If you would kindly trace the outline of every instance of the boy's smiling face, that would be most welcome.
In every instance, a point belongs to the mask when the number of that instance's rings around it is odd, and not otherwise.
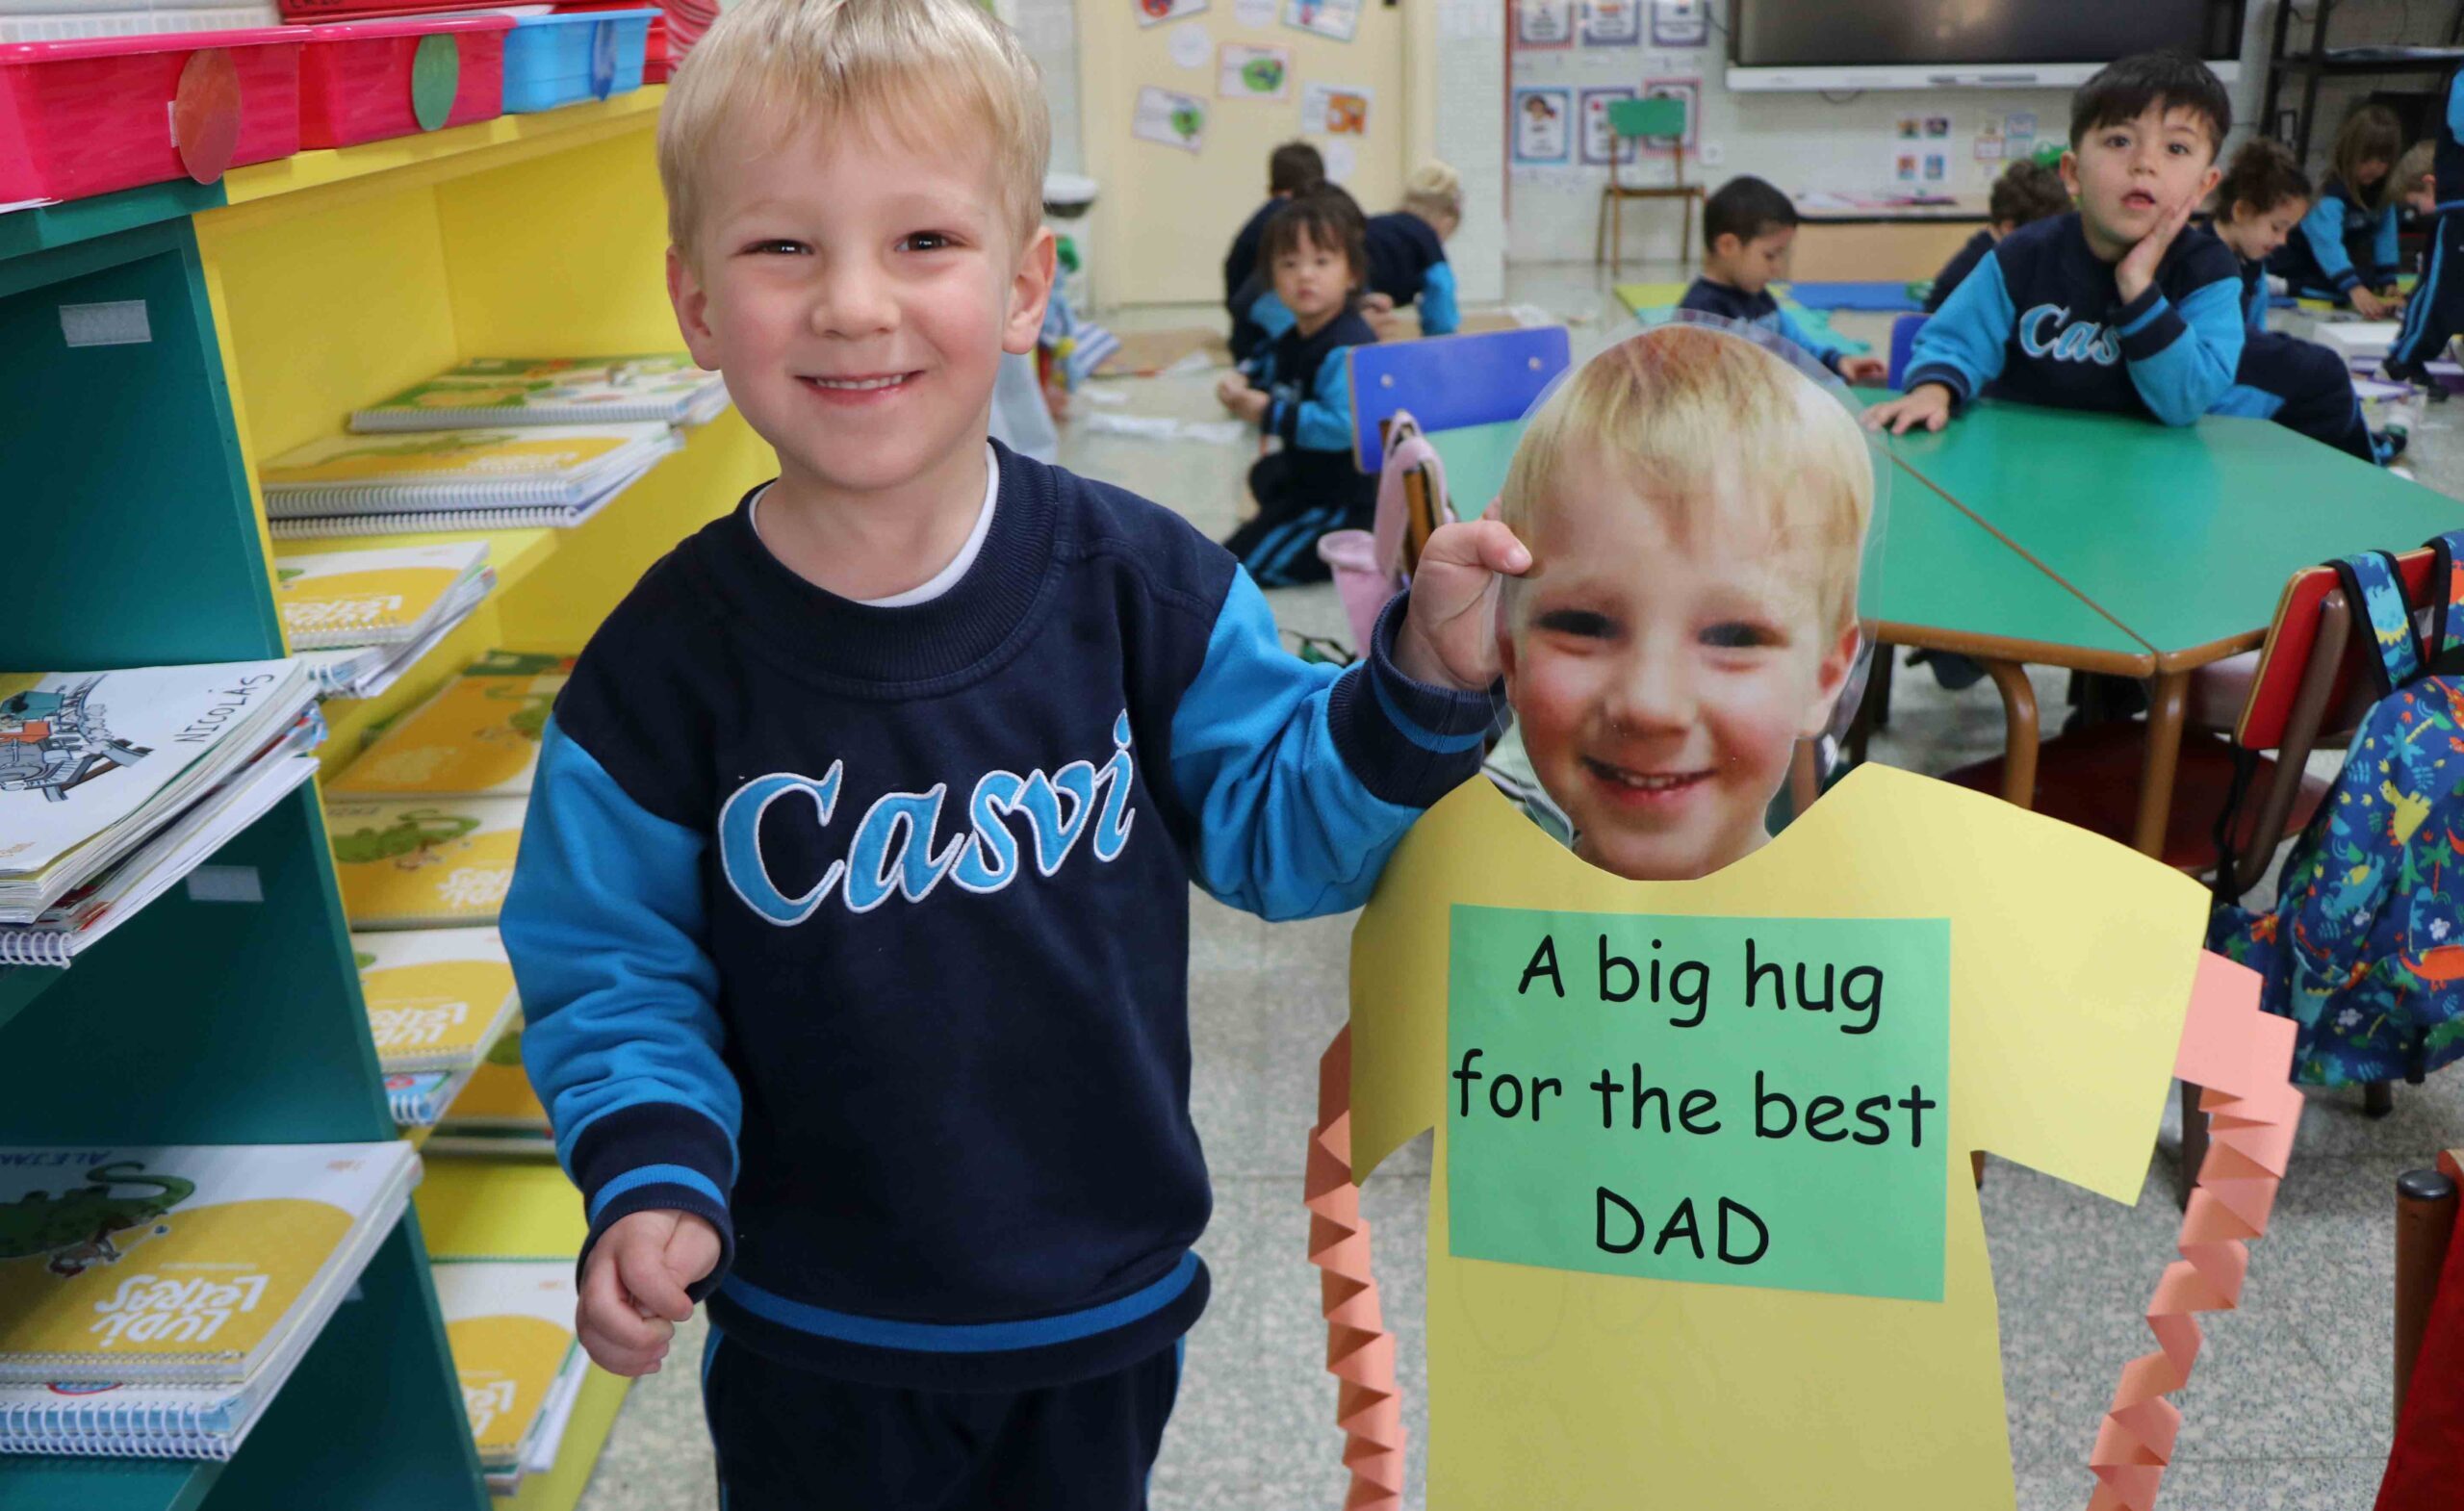
[[[2085,233],[2092,250],[2107,260],[2117,260],[2153,230],[2177,205],[2203,197],[2219,180],[2209,118],[2197,109],[2160,101],[2133,119],[2092,127],[2062,162],[2063,176],[2078,199]]]
[[[1700,507],[1691,529],[1671,529],[1684,504],[1644,496],[1594,457],[1568,467],[1556,495],[1543,501],[1526,537],[1539,565],[1501,640],[1509,695],[1535,775],[1574,824],[1582,858],[1628,879],[1689,880],[1715,872],[1766,839],[1765,808],[1786,776],[1795,742],[1824,729],[1857,653],[1858,627],[1826,628],[1820,607],[1828,565],[1810,545],[1784,548],[1752,522],[1765,510]]]
[[[846,496],[875,494],[932,479],[937,470],[956,468],[976,476],[1001,354],[1033,351],[1053,275],[1053,238],[1040,232],[1023,248],[994,181],[989,151],[977,146],[928,150],[883,130],[802,130],[768,150],[714,149],[704,168],[701,219],[687,256],[670,251],[670,289],[688,346],[700,366],[724,371],[733,403],[780,454],[783,486]]]

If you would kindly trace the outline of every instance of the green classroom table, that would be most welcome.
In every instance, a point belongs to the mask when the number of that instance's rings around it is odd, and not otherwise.
[[[2033,663],[2142,678],[2151,681],[2147,753],[2133,837],[2140,850],[2159,853],[2169,817],[2190,672],[2262,643],[2284,583],[2297,569],[2359,550],[2403,550],[2464,524],[2464,505],[2264,421],[2211,417],[2191,427],[2168,428],[2126,417],[2049,410],[1986,399],[1938,434],[1915,434],[1887,443],[1897,468],[1873,611],[1884,642],[1966,653],[1984,664],[2004,697],[2008,741],[2003,795],[2026,807],[2033,797],[2040,720],[2022,666]],[[1476,513],[1499,491],[1522,426],[1519,421],[1429,433],[1463,512]]]

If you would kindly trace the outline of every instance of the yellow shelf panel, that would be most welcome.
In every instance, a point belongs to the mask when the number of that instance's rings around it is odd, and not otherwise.
[[[426,1161],[424,1177],[413,1195],[430,1256],[442,1259],[574,1258],[588,1233],[580,1196],[559,1166],[552,1161],[475,1158],[439,1155]]]
[[[666,86],[653,86],[603,101],[587,102],[542,113],[515,115],[432,133],[342,148],[305,151],[278,161],[233,169],[222,179],[229,208],[201,214],[200,221],[261,202],[378,176],[434,179],[496,167],[570,148],[608,135],[642,130],[655,122]]]
[[[548,1474],[526,1478],[515,1497],[494,1502],[504,1511],[570,1511],[578,1504],[632,1382],[592,1366],[580,1390],[555,1466]]]

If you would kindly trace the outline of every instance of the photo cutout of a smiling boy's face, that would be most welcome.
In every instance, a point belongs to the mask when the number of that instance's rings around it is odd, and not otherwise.
[[[1797,745],[1832,728],[1863,644],[1857,607],[1874,499],[1875,465],[1852,412],[1760,332],[1692,320],[1658,325],[1615,345],[1568,375],[1537,408],[1500,496],[1500,514],[1534,553],[1535,572],[1507,590],[1499,630],[1508,696],[1533,775],[1573,826],[1576,852],[1594,865],[1632,880],[1690,880],[1712,873],[1763,844],[1770,803],[1787,779]]]

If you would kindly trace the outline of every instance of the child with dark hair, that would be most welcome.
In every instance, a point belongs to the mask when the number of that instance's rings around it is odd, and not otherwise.
[[[2432,223],[2422,276],[2405,310],[2401,329],[2386,360],[2385,371],[2392,376],[2426,385],[2433,398],[2444,397],[2445,389],[2430,381],[2424,365],[2440,357],[2456,332],[2464,330],[2464,69],[2457,69],[2446,82],[2437,134],[2432,140],[2432,164],[2421,186],[2431,201]]]
[[[1785,279],[1799,218],[1790,199],[1770,183],[1748,174],[1731,179],[1706,200],[1704,218],[1705,255],[1703,272],[1686,291],[1678,306],[1774,330],[1850,382],[1877,382],[1886,374],[1887,365],[1875,357],[1850,357],[1837,337],[1801,322],[1768,292],[1768,284]]]
[[[2310,205],[2310,185],[2287,148],[2272,140],[2257,139],[2241,147],[2219,185],[2213,230],[2240,262],[2246,337],[2234,383],[2212,412],[2266,418],[2363,460],[2384,465],[2403,449],[2402,432],[2374,437],[2367,428],[2346,362],[2326,347],[2267,329],[2266,258],[2284,243]]]
[[[1325,580],[1331,575],[1314,548],[1332,529],[1368,527],[1374,510],[1375,480],[1353,465],[1348,368],[1344,347],[1374,344],[1376,336],[1355,306],[1368,271],[1363,218],[1348,193],[1327,186],[1296,197],[1267,224],[1260,260],[1293,323],[1223,379],[1217,390],[1224,406],[1282,444],[1252,466],[1247,482],[1259,511],[1224,543],[1262,587]]]
[[[1236,360],[1245,358],[1269,334],[1248,320],[1248,300],[1243,297],[1244,286],[1250,284],[1258,269],[1260,244],[1266,225],[1294,196],[1321,186],[1326,177],[1320,150],[1305,141],[1296,140],[1277,145],[1269,159],[1269,198],[1246,220],[1236,235],[1222,267],[1226,306],[1233,318],[1232,347]]]
[[[2002,240],[1917,334],[1904,397],[1876,405],[1865,416],[1870,427],[1940,429],[1960,408],[1983,393],[2058,407],[2145,414],[2167,424],[2187,425],[2209,411],[2232,385],[2246,337],[2235,259],[2212,233],[2190,225],[2190,216],[2220,177],[2214,161],[2232,121],[2229,95],[2210,68],[2183,53],[2158,52],[2121,60],[2099,71],[2075,93],[2062,174],[2079,209],[2023,226]]]
[[[2285,277],[2297,293],[2348,304],[2368,320],[2390,318],[2398,308],[2394,286],[2399,257],[2396,202],[2389,191],[2392,169],[2403,147],[2400,125],[2386,106],[2366,105],[2347,118],[2336,137],[2329,174],[2298,230],[2270,261],[2270,270]]]
[[[2054,169],[2028,158],[2011,163],[1989,192],[1989,225],[1969,239],[1938,274],[1924,303],[1924,313],[1933,314],[2002,239],[2020,226],[2064,213],[2071,208],[2070,194]]]

